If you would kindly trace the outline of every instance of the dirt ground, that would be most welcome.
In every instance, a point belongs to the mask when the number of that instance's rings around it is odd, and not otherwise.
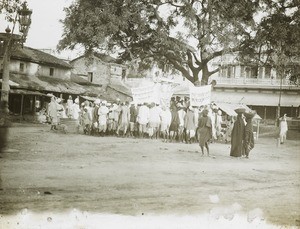
[[[0,196],[0,228],[27,228],[23,221],[19,221],[20,214],[39,214],[46,217],[46,213],[53,214],[43,223],[49,223],[53,217],[65,214],[66,218],[71,217],[68,212],[76,210],[90,214],[90,219],[97,214],[134,217],[151,217],[174,216],[168,222],[177,217],[187,217],[206,216],[223,222],[223,226],[241,217],[250,228],[254,227],[253,220],[258,218],[262,228],[272,227],[300,227],[300,140],[289,140],[278,148],[276,139],[264,137],[258,139],[249,159],[241,158],[233,158],[229,157],[230,145],[222,143],[211,144],[211,157],[201,157],[198,144],[164,143],[160,140],[107,137],[98,137],[50,132],[48,125],[26,124],[15,124],[9,131],[9,146],[0,156],[1,183]],[[123,226],[129,221],[119,219]],[[83,225],[79,228],[94,228]],[[186,228],[177,223],[177,228]],[[160,225],[155,228],[167,228]],[[138,226],[130,228],[142,228]],[[37,228],[47,228],[42,226]]]

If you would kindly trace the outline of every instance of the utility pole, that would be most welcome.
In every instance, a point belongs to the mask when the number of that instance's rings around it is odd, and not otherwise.
[[[13,21],[13,27],[12,32],[8,26],[5,31],[7,33],[0,33],[0,41],[2,44],[1,52],[2,58],[2,64],[3,68],[2,75],[1,100],[1,106],[5,113],[9,112],[8,106],[9,102],[9,92],[10,88],[9,84],[10,62],[10,58],[13,50],[19,48],[20,44],[22,46],[26,39],[31,22],[31,18],[32,10],[27,9],[27,3],[23,2],[21,9],[16,9],[16,13],[15,18]],[[14,34],[14,29],[17,22],[19,23],[19,32],[22,34]]]

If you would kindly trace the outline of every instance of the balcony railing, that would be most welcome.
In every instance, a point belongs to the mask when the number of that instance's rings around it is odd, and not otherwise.
[[[280,86],[280,84],[283,86],[295,87],[299,87],[299,81],[295,82],[293,82],[287,79],[282,79],[282,83],[280,79],[268,79],[248,78],[227,78],[217,77],[219,78],[215,78],[215,79],[219,85],[221,84],[239,85],[243,86],[248,85],[257,86],[255,85],[264,86]]]

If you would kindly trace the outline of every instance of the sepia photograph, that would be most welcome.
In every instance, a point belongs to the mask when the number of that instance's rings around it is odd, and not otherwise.
[[[0,229],[92,229],[96,228],[115,229],[245,229],[293,229],[300,228],[300,0],[0,0]]]

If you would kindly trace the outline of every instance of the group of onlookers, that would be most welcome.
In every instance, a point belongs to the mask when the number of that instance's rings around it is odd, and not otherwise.
[[[188,98],[183,99],[176,97],[172,97],[169,106],[164,106],[154,103],[146,103],[136,104],[128,101],[122,102],[118,99],[112,103],[97,98],[94,102],[86,101],[80,104],[78,97],[73,101],[71,95],[66,103],[62,104],[62,100],[53,96],[50,103],[48,104],[47,115],[51,123],[51,129],[56,129],[60,122],[60,118],[69,118],[76,120],[76,124],[78,129],[82,128],[84,134],[104,136],[106,135],[127,137],[150,138],[162,138],[164,142],[184,142],[186,143],[199,142],[202,154],[204,154],[204,148],[209,153],[209,143],[219,140],[223,140],[226,142],[231,142],[231,147],[230,156],[236,157],[249,156],[249,152],[254,148],[254,140],[252,120],[255,114],[254,112],[246,112],[244,108],[236,109],[237,117],[227,116],[227,119],[222,120],[222,111],[214,104],[199,107],[191,106]],[[282,127],[281,141],[283,144],[287,128],[284,122],[280,122]]]
[[[51,129],[56,129],[60,122],[60,118],[70,118],[77,121],[78,132],[81,128],[85,134],[102,136],[107,135],[113,135],[126,137],[153,138],[161,138],[165,141],[176,142],[174,141],[190,143],[200,141],[201,150],[204,146],[208,149],[207,141],[224,140],[230,142],[230,134],[233,124],[233,119],[224,120],[227,122],[225,128],[221,126],[222,122],[222,113],[220,109],[213,104],[199,107],[191,106],[188,98],[172,97],[170,104],[166,106],[162,106],[153,102],[136,104],[128,101],[123,102],[118,99],[112,103],[97,98],[94,102],[86,101],[80,104],[78,97],[73,101],[71,95],[65,103],[62,103],[62,99],[53,96],[47,110],[47,116],[51,124]]]

